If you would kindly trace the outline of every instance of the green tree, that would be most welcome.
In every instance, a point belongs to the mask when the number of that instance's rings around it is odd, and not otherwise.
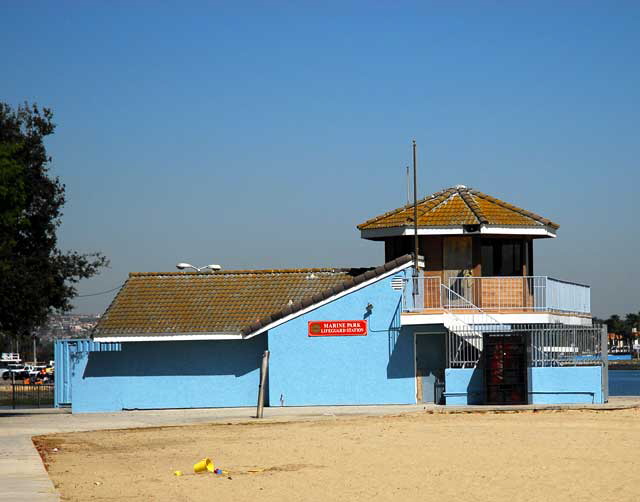
[[[638,329],[639,327],[640,329],[640,312],[638,313],[630,313],[626,314],[625,319],[626,328],[630,331],[634,328]]]
[[[27,336],[38,326],[46,322],[47,315],[53,311],[63,312],[72,309],[71,301],[77,294],[75,286],[79,280],[93,276],[103,267],[108,265],[108,261],[101,253],[81,254],[75,251],[62,252],[57,246],[56,232],[61,222],[62,208],[65,202],[65,188],[58,178],[50,176],[49,167],[51,160],[46,151],[43,138],[54,133],[53,114],[51,110],[26,103],[14,109],[10,105],[0,102],[0,333],[11,336]]]
[[[624,320],[625,328],[625,336],[630,347],[634,341],[634,330],[640,330],[640,311],[638,314],[632,313],[628,313],[625,317],[625,322]]]
[[[609,333],[624,334],[624,322],[621,320],[619,315],[615,314],[609,317],[606,321]]]

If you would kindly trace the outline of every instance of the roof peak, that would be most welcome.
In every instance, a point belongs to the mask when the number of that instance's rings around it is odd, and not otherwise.
[[[285,274],[289,273],[293,274],[314,273],[340,273],[363,270],[368,270],[372,267],[328,267],[324,268],[305,268],[283,269],[256,269],[234,270],[226,270],[201,272],[193,271],[142,272],[130,272],[129,277],[169,276],[182,277],[192,277],[199,276],[206,277],[232,275],[250,275]]]
[[[553,229],[560,228],[557,224],[536,214],[462,184],[458,184],[431,194],[417,201],[418,209],[418,226],[441,227],[461,226],[471,224],[480,224],[513,227],[534,227],[547,226]],[[360,230],[379,228],[404,227],[413,225],[413,204],[409,204],[370,219],[357,226]]]

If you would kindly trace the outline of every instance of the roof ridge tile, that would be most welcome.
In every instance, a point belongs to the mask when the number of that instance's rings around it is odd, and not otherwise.
[[[371,270],[369,270],[349,280],[343,282],[341,286],[334,286],[313,295],[305,298],[296,304],[284,308],[263,318],[256,322],[252,323],[241,330],[244,337],[270,324],[274,316],[279,316],[278,319],[284,317],[284,311],[290,312],[285,315],[291,315],[305,308],[336,295],[366,281],[372,279],[409,262],[413,261],[413,256],[406,254]]]
[[[249,271],[233,275],[222,273],[143,273],[130,275],[92,332],[92,337],[145,336],[158,336],[176,334],[241,333],[257,323],[270,323],[313,304],[333,297],[350,288],[382,273],[390,267],[397,266],[403,260],[396,260],[380,267],[364,268],[284,269],[286,273],[273,273],[273,268],[256,273]],[[412,257],[407,256],[403,259],[408,263]],[[316,279],[310,279],[311,271],[315,274]]]
[[[462,199],[469,208],[478,221],[478,223],[485,224],[489,221],[484,214],[481,209],[470,194],[469,189],[465,188],[459,188],[458,191]]]
[[[359,229],[364,226],[369,224],[402,211],[406,209],[414,208],[414,203],[410,203],[406,205],[389,211],[385,213],[370,219],[356,226]],[[436,198],[440,196],[445,192],[452,189],[443,189],[442,191],[436,192],[421,199],[417,201],[417,205],[427,202],[429,198],[430,199]]]
[[[452,188],[440,191],[441,195],[437,198],[433,198],[434,205],[427,205],[422,211],[420,207],[418,209],[418,220],[426,214],[432,211],[434,211],[442,205],[446,203],[454,196],[456,195]]]
[[[223,270],[211,272],[186,272],[182,271],[174,272],[130,272],[128,277],[150,277],[155,276],[178,277],[195,277],[197,276],[208,277],[230,275],[238,275],[281,274],[294,273],[298,274],[309,273],[340,273],[347,272],[362,269],[358,267],[347,268],[337,267],[329,268],[310,268],[288,269],[257,269],[235,270]]]
[[[471,190],[473,194],[481,198],[488,200],[505,208],[513,211],[552,227],[556,229],[559,228],[559,225],[550,220],[539,215],[535,213],[524,209],[509,203],[497,198],[484,193],[477,190]]]
[[[446,227],[477,223],[490,225],[528,227],[540,225],[547,225],[557,230],[559,225],[537,214],[501,200],[474,189],[461,185],[438,191],[418,201],[418,224],[423,227]],[[368,220],[356,227],[360,230],[366,230],[384,228],[405,228],[413,224],[412,203]],[[462,204],[446,208],[440,213],[439,208],[457,195],[461,197]]]

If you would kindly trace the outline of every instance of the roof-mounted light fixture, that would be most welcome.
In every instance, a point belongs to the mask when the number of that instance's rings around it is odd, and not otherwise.
[[[201,267],[196,267],[190,264],[181,262],[176,265],[176,268],[180,270],[184,270],[188,268],[190,268],[196,270],[197,272],[201,272],[203,270],[207,269],[213,272],[214,271],[221,270],[221,266],[216,264],[211,264]]]

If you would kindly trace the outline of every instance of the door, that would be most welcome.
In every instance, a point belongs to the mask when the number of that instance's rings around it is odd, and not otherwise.
[[[415,341],[416,365],[416,387],[417,391],[416,400],[419,403],[428,403],[443,404],[445,359],[445,334],[415,334]]]
[[[444,239],[443,253],[444,275],[444,284],[449,287],[456,293],[467,300],[473,302],[471,291],[472,284],[470,280],[465,280],[465,277],[471,276],[473,266],[472,253],[472,238],[469,236],[449,236]],[[466,306],[464,301],[454,294],[448,301],[451,307],[462,307]]]
[[[54,387],[54,403],[55,407],[66,406],[70,406],[72,401],[71,388],[71,363],[72,357],[77,351],[77,341],[59,339],[55,340],[54,349],[55,370]]]
[[[483,343],[484,347],[483,351],[485,375],[486,404],[527,404],[528,400],[527,385],[527,369],[526,338],[524,334],[502,333],[485,333]]]

